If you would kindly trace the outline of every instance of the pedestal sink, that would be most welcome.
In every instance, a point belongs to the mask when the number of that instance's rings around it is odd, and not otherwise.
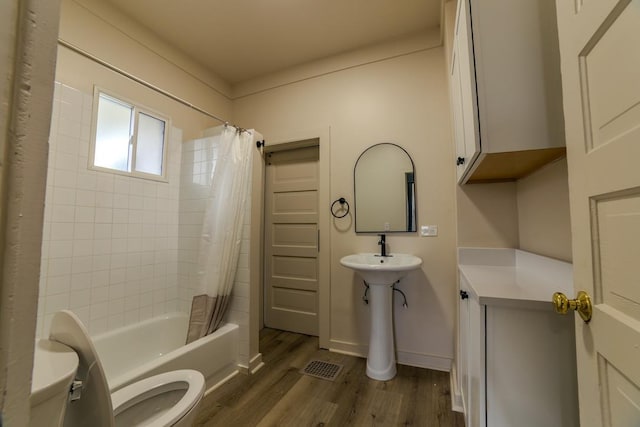
[[[360,275],[369,286],[369,303],[371,315],[370,339],[366,373],[370,378],[383,381],[393,378],[396,373],[396,369],[393,328],[393,307],[392,302],[393,284],[411,271],[420,267],[422,263],[421,259],[413,255],[396,253],[384,257],[371,253],[361,253],[345,256],[339,261],[342,265],[353,270]]]

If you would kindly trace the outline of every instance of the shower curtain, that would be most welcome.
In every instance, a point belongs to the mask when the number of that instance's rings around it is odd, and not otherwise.
[[[214,332],[221,324],[224,316],[228,310],[239,257],[246,203],[250,189],[252,154],[252,131],[238,131],[235,127],[224,125],[218,135],[213,136],[213,148],[216,152],[208,200],[206,205],[197,263],[199,287],[204,293],[193,298],[187,339],[187,343]]]

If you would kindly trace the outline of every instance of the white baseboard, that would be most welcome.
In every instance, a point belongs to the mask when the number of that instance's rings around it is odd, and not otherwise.
[[[260,369],[264,366],[262,359],[262,354],[258,353],[251,358],[247,367],[247,365],[238,364],[238,370],[242,373],[246,375],[251,375],[256,373]]]
[[[249,366],[249,370],[250,374],[254,374],[260,369],[264,366],[264,364],[262,360],[262,354],[258,352],[250,361]]]
[[[221,386],[234,377],[241,371],[237,370],[236,370],[231,373],[223,378],[222,378],[210,387],[205,391],[204,396],[206,396]]]
[[[412,366],[429,369],[448,372],[451,370],[452,359],[448,357],[403,351],[396,351],[397,363],[404,365]],[[368,346],[366,345],[341,341],[335,340],[330,340],[330,351],[366,358],[368,353]]]
[[[462,398],[459,387],[458,388],[457,369],[454,361],[451,366],[450,379],[451,403],[453,411],[464,413],[464,409],[463,405]]]

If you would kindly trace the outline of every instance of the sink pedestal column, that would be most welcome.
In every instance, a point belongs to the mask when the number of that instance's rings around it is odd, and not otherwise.
[[[369,284],[369,302],[371,317],[371,323],[369,349],[366,372],[368,377],[376,380],[385,381],[393,378],[396,374],[396,367],[393,325],[392,285]]]

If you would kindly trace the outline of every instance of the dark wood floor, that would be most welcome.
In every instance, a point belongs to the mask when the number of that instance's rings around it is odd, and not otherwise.
[[[384,382],[369,379],[365,374],[366,360],[318,349],[318,341],[315,337],[268,329],[263,329],[260,338],[260,346],[265,366],[252,376],[238,374],[204,399],[196,422],[198,426],[417,426],[464,427],[463,415],[451,411],[448,373],[398,365],[398,374],[394,379]],[[333,382],[304,375],[299,372],[311,358],[343,364],[344,368],[337,379]]]

